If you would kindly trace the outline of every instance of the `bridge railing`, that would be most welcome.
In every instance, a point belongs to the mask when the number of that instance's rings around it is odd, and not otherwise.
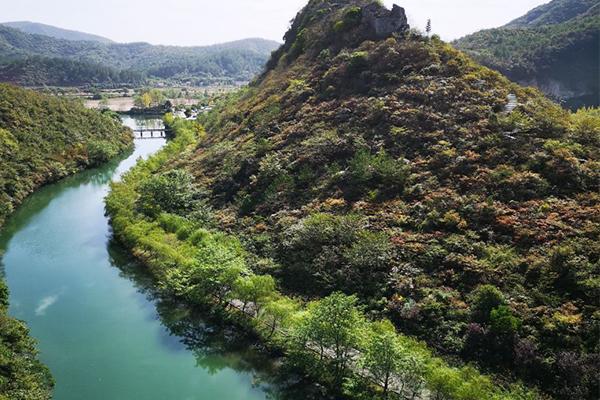
[[[133,130],[134,136],[136,139],[155,139],[166,138],[167,134],[166,133],[166,129],[164,128],[155,128],[153,129],[135,129]]]

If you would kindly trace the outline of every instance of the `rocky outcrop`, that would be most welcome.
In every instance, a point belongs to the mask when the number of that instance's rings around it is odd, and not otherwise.
[[[373,36],[379,39],[388,37],[395,33],[401,33],[406,31],[410,28],[404,8],[394,4],[391,10],[389,10],[378,3],[375,2],[367,6],[362,9],[363,17],[363,21],[368,25]]]

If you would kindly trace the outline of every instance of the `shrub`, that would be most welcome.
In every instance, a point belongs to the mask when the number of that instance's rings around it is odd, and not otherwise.
[[[362,11],[361,7],[354,6],[347,9],[344,14],[342,20],[336,22],[333,29],[337,32],[344,32],[352,29],[356,27],[361,23],[362,17]]]
[[[349,172],[352,196],[356,196],[364,193],[371,189],[379,189],[383,195],[396,195],[403,191],[406,180],[408,176],[409,170],[403,160],[396,160],[391,157],[383,150],[375,155],[371,155],[367,150],[359,150],[349,162]]]
[[[90,165],[95,166],[105,163],[115,157],[116,157],[120,149],[112,143],[105,141],[90,141],[87,145],[88,157],[88,161]]]
[[[504,305],[500,305],[492,310],[490,313],[490,325],[492,332],[498,335],[507,335],[511,336],[517,333],[521,326],[521,320],[514,316],[510,308]]]
[[[471,309],[473,320],[479,322],[489,322],[491,311],[497,307],[505,305],[505,298],[501,291],[493,285],[481,285],[470,294]]]
[[[600,146],[600,108],[581,108],[575,113],[571,114],[570,134],[573,139],[582,144],[592,146]]]
[[[349,70],[355,73],[363,70],[368,67],[368,52],[364,51],[358,51],[351,54],[349,62]]]
[[[152,176],[140,185],[139,192],[139,198],[136,203],[139,210],[149,216],[156,216],[163,212],[183,215],[193,210],[193,208],[198,196],[198,192],[193,183],[193,177],[187,172],[183,170],[172,170],[158,175]]]

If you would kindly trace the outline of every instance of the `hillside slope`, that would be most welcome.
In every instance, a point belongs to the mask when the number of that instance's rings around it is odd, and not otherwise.
[[[0,83],[0,227],[6,218],[23,199],[37,188],[83,169],[104,162],[129,148],[132,141],[132,134],[120,124],[119,120],[84,108],[82,104],[54,98]],[[52,379],[46,367],[38,361],[34,341],[28,337],[26,324],[8,317],[8,289],[0,278],[0,399],[46,400],[51,397]]]
[[[439,352],[473,362],[508,379],[518,377],[560,399],[593,399],[598,390],[598,356],[600,195],[598,190],[600,143],[600,114],[597,109],[569,113],[534,89],[524,89],[435,38],[429,39],[408,31],[403,10],[389,11],[370,1],[312,1],[296,17],[282,47],[272,56],[265,73],[248,88],[230,96],[200,120],[207,130],[193,152],[160,157],[166,168],[154,159],[116,190],[108,209],[120,209],[113,222],[122,239],[143,259],[149,261],[161,284],[197,299],[215,254],[226,251],[212,244],[222,233],[207,233],[206,228],[228,233],[241,240],[245,256],[231,238],[216,242],[234,249],[221,268],[248,264],[257,275],[273,275],[284,294],[317,300],[338,291],[358,296],[372,317],[389,317],[400,331],[425,340]],[[448,398],[492,398],[474,394]],[[215,273],[209,284],[227,279]],[[516,109],[506,108],[516,96]]]
[[[104,37],[92,34],[71,30],[61,28],[45,24],[27,21],[15,21],[13,22],[5,22],[0,24],[2,25],[22,31],[26,33],[43,35],[61,39],[76,41],[91,41],[103,43],[115,43],[111,40]]]
[[[537,86],[547,94],[559,100],[564,101],[567,106],[574,108],[582,106],[597,106],[600,101],[600,85],[598,74],[600,67],[600,5],[599,1],[581,0],[556,0],[542,6],[501,28],[486,30],[465,37],[454,42],[457,47],[465,51],[483,64],[500,71],[511,79],[522,84]]]
[[[209,84],[215,82],[226,82],[247,81],[261,71],[271,52],[278,46],[277,42],[260,39],[248,39],[217,45],[198,47],[154,46],[147,43],[109,44],[96,42],[63,40],[41,35],[25,33],[15,29],[0,25],[0,76],[5,81],[37,86],[42,85],[78,85],[82,82],[105,84],[136,84],[145,78],[168,80],[179,83],[194,84]],[[63,71],[65,65],[74,73],[65,76]]]
[[[423,338],[442,352],[480,363],[481,367],[524,379],[561,399],[592,398],[597,391],[598,355],[598,291],[600,214],[598,188],[600,123],[597,109],[570,114],[532,89],[520,88],[497,73],[473,63],[467,56],[435,38],[431,40],[409,34],[377,35],[368,25],[374,18],[365,1],[313,1],[295,19],[284,44],[268,63],[268,71],[248,89],[229,98],[203,119],[208,134],[195,153],[170,165],[191,172],[206,204],[197,214],[184,215],[195,219],[212,209],[215,225],[240,237],[246,249],[257,257],[255,272],[274,274],[284,291],[314,299],[338,290],[359,296],[372,312],[393,319],[400,330]],[[505,111],[510,93],[516,95],[519,106],[512,112]]]
[[[503,26],[509,28],[529,28],[557,24],[569,21],[577,17],[586,13],[595,6],[599,5],[598,0],[552,0],[533,9],[523,16],[516,19]]]

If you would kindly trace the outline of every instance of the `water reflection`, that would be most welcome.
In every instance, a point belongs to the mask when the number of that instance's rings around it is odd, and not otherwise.
[[[162,129],[165,127],[163,122],[160,116],[139,116],[131,117],[133,116],[122,115],[121,118],[124,125],[132,129]]]
[[[224,370],[231,369],[239,373],[251,373],[253,386],[262,389],[269,399],[286,400],[324,400],[328,398],[324,389],[318,385],[305,379],[279,356],[271,353],[261,346],[255,338],[232,325],[226,323],[206,310],[194,309],[174,299],[162,295],[154,288],[153,279],[142,266],[130,257],[126,251],[114,239],[109,242],[109,252],[112,266],[119,269],[121,276],[132,281],[137,290],[145,296],[149,302],[155,305],[157,315],[170,336],[162,338],[162,343],[172,351],[179,351],[183,348],[193,353],[196,359],[197,366],[213,376]]]
[[[19,209],[27,210],[27,212],[22,212],[18,211],[9,217],[2,228],[2,233],[0,236],[0,252],[6,248],[7,243],[14,235],[14,234],[25,226],[61,194],[71,189],[77,189],[85,185],[90,185],[96,187],[100,187],[108,184],[114,177],[116,172],[121,164],[135,152],[131,150],[113,159],[101,167],[82,171],[72,176],[62,179],[59,184],[50,184],[42,187],[35,192],[35,195],[30,196],[24,200]]]

